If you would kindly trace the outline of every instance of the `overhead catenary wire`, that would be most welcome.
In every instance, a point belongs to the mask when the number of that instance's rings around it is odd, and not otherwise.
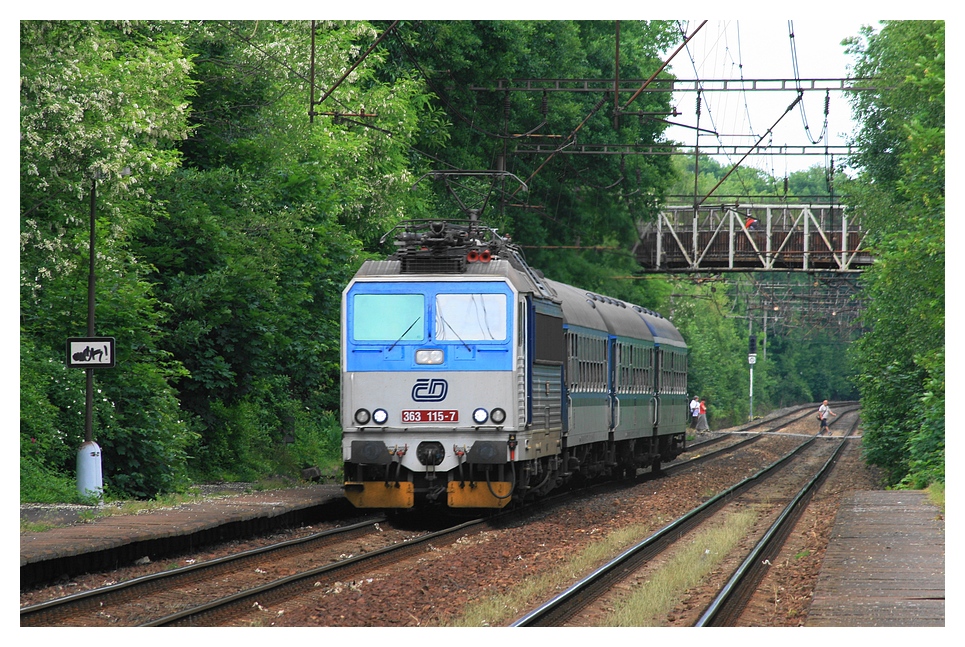
[[[804,130],[811,144],[817,144],[823,141],[827,133],[830,102],[830,94],[826,91],[824,107],[824,121],[821,133],[816,139],[812,137],[804,104],[804,101],[800,102],[800,112],[803,124]],[[791,58],[794,78],[798,91],[802,92],[803,88],[800,82],[801,77],[796,45],[796,38],[793,25],[793,21],[789,19],[788,24]]]
[[[706,93],[701,80],[702,75],[698,68],[696,59],[688,44],[686,48],[687,54],[694,72],[697,90],[696,110],[698,127],[701,114],[701,108],[706,107],[707,117],[711,122],[711,127],[709,131],[697,128],[695,148],[695,156],[699,156],[699,138],[701,132],[709,132],[714,136],[720,146],[724,148],[724,143],[721,138],[720,131],[716,122],[716,112],[712,111],[709,103],[705,105],[701,100],[701,96]],[[698,162],[695,158],[694,175],[694,200],[695,208],[705,201],[709,195],[698,201],[697,187],[698,181]],[[725,154],[728,164],[732,164],[732,169],[727,175],[737,171],[736,177],[746,192],[750,192],[739,172],[739,163],[734,166],[729,154]],[[715,50],[717,43],[724,37],[720,34],[714,44]],[[741,79],[743,81],[742,63],[740,63]],[[685,34],[685,29],[678,24],[682,34]],[[684,42],[689,44],[689,38]]]

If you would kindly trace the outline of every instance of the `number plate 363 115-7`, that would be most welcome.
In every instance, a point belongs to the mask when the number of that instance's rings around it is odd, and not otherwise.
[[[404,410],[401,412],[402,418],[402,423],[443,423],[458,422],[458,410]]]

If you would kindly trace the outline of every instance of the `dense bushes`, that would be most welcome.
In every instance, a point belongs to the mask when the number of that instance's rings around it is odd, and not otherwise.
[[[878,92],[857,92],[853,101],[861,126],[856,138],[863,152],[855,159],[861,171],[855,181],[854,200],[867,215],[875,264],[862,278],[868,306],[863,319],[868,332],[852,347],[862,402],[867,460],[886,469],[892,483],[920,487],[934,481],[944,482],[945,334],[945,42],[943,21],[886,21],[878,34],[868,31],[851,44],[857,59],[856,76],[874,77]]]

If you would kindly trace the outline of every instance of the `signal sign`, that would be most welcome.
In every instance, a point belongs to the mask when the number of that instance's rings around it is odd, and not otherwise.
[[[80,368],[111,368],[115,366],[115,339],[111,337],[93,337],[89,338],[67,338],[67,367]]]

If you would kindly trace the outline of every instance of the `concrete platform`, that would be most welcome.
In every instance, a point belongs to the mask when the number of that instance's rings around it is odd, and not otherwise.
[[[806,625],[819,627],[945,627],[945,522],[938,508],[929,502],[925,493],[917,491],[867,491],[854,494],[844,501],[838,513],[816,587]]]
[[[342,494],[341,486],[326,484],[206,498],[202,501],[138,514],[108,516],[39,532],[26,532],[20,534],[20,589],[86,572],[117,567],[144,557],[154,560],[163,556],[213,543],[270,532],[280,528],[314,523],[351,508]]]

